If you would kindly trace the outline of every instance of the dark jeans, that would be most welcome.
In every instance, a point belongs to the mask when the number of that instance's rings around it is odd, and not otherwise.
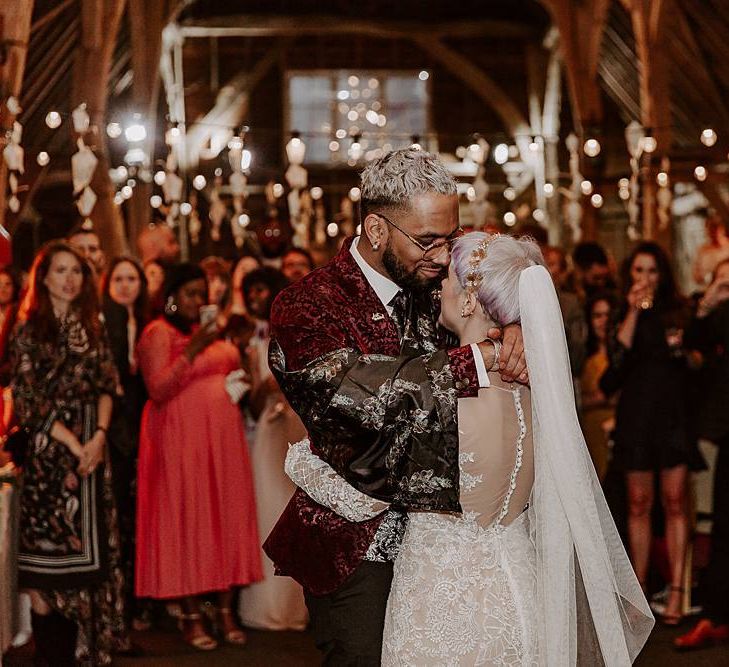
[[[729,437],[725,437],[719,444],[714,478],[713,501],[713,524],[710,557],[706,580],[707,597],[705,607],[706,616],[716,623],[729,623]]]
[[[305,597],[311,620],[311,628],[317,648],[323,653],[323,665],[341,667],[376,667],[380,665],[385,614],[393,573],[392,563],[363,561],[349,578],[333,593],[319,597],[306,594]]]

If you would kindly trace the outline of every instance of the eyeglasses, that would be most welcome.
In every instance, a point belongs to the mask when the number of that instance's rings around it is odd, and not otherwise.
[[[449,237],[434,242],[426,246],[404,230],[384,215],[380,213],[373,213],[399,231],[414,244],[423,251],[423,259],[431,260],[440,256],[445,249],[450,254],[454,241],[463,234],[463,230],[459,226]]]

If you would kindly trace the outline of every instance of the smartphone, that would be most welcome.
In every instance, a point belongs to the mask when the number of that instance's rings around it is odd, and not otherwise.
[[[205,326],[209,323],[217,319],[218,314],[219,310],[218,306],[213,304],[214,305],[209,305],[201,306],[199,310],[200,320],[200,325]]]

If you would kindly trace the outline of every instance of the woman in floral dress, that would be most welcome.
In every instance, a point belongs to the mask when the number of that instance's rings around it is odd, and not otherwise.
[[[112,397],[117,389],[117,374],[99,317],[99,307],[91,269],[76,251],[63,242],[52,242],[39,251],[31,270],[30,287],[20,310],[18,327],[11,342],[12,390],[18,422],[30,435],[23,480],[18,568],[21,586],[31,593],[37,664],[74,665],[77,643],[88,648],[87,660],[96,665],[110,664],[112,651],[127,648],[121,593],[123,583],[110,471],[106,463],[106,432],[111,419]]]

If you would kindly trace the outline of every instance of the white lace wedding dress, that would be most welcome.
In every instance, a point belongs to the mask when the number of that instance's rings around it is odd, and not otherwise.
[[[460,496],[464,515],[411,512],[400,553],[396,560],[383,637],[382,665],[474,665],[495,666],[539,664],[536,626],[535,551],[525,510],[533,480],[533,454],[530,428],[531,412],[528,388],[503,384],[496,374],[490,374],[491,388],[480,390],[479,396],[458,402],[461,481]],[[310,452],[307,440],[291,447],[286,468],[293,480],[318,502],[327,505],[350,520],[362,521],[384,510],[388,505],[357,492]]]

